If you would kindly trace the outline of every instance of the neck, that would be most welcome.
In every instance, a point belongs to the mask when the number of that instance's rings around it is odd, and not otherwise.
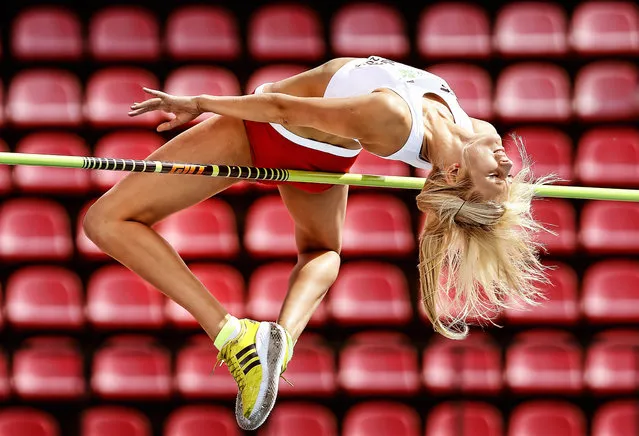
[[[424,142],[422,146],[422,155],[435,166],[445,167],[454,163],[461,163],[463,147],[470,139],[469,133],[446,118],[436,114],[425,116],[425,125]]]

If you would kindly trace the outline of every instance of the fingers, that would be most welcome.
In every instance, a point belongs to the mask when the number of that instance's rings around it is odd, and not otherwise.
[[[160,91],[145,87],[142,87],[143,91],[154,96],[162,98],[167,96],[169,94],[163,93],[165,92]]]
[[[160,106],[163,101],[159,98],[152,98],[154,99],[147,100],[141,103],[135,103],[130,107],[131,111],[127,114],[130,116],[136,116],[149,111],[157,110]]]

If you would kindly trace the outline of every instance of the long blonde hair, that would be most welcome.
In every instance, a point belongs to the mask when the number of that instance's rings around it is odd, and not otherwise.
[[[535,179],[531,170],[531,164],[519,137],[514,137],[522,162],[522,169],[514,176],[504,202],[484,201],[475,190],[469,177],[460,177],[453,183],[446,180],[446,172],[434,166],[417,200],[418,208],[427,215],[420,238],[420,292],[425,312],[436,331],[451,339],[464,339],[469,331],[468,318],[491,322],[496,312],[510,306],[536,305],[542,297],[536,285],[547,282],[545,268],[539,260],[539,251],[543,248],[535,239],[536,232],[546,229],[534,220],[531,214],[531,202],[534,196],[535,186],[557,180],[553,175]]]

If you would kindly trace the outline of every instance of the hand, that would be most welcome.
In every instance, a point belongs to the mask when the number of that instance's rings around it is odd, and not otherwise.
[[[146,87],[142,89],[147,93],[156,96],[141,103],[135,103],[131,106],[131,110],[127,115],[134,117],[150,111],[160,110],[175,115],[172,119],[159,125],[156,130],[160,132],[169,130],[189,122],[195,119],[202,113],[197,104],[197,97],[191,96],[175,96],[159,91],[150,89]]]

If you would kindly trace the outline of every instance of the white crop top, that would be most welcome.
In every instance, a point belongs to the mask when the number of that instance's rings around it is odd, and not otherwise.
[[[333,75],[324,93],[325,98],[365,95],[381,88],[390,89],[404,99],[409,106],[412,118],[412,127],[408,138],[402,148],[392,155],[383,157],[387,159],[401,161],[415,167],[428,170],[432,165],[421,157],[421,149],[423,141],[424,131],[422,102],[424,94],[434,94],[443,99],[451,110],[455,123],[472,132],[472,123],[469,117],[460,106],[454,93],[443,79],[435,75],[419,69],[377,56],[354,59],[343,66]],[[280,125],[271,124],[277,131],[288,139],[300,145],[322,150],[332,154],[352,156],[360,150],[350,150],[306,139],[293,134]],[[261,92],[261,86],[256,92]]]

